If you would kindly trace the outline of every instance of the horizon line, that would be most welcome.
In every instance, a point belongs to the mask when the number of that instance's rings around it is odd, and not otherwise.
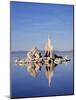
[[[20,52],[29,51],[31,50],[12,50],[14,51],[10,50],[10,52]],[[55,50],[53,51],[58,51],[62,52],[67,51],[74,51],[74,49],[70,50]],[[41,51],[46,51],[44,50],[38,50]]]

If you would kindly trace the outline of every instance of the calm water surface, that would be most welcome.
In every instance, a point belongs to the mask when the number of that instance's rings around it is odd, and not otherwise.
[[[26,67],[22,67],[15,65],[15,60],[18,58],[22,58],[26,57],[27,52],[12,52],[11,55],[11,98],[27,97],[42,96],[52,96],[67,95],[72,95],[73,93],[73,52],[57,52],[58,55],[66,56],[67,55],[70,59],[71,57],[71,61],[67,64],[61,64],[57,65],[57,66],[54,70],[54,74],[52,79],[50,87],[48,85],[48,81],[45,75],[45,71],[44,66],[39,73],[40,74],[36,77],[31,76],[29,72],[28,74]]]

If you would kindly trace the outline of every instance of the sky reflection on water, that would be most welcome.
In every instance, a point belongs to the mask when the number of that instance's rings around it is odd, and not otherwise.
[[[19,58],[18,57],[22,59],[23,58],[25,57],[27,53],[21,52],[23,53],[21,53],[16,52],[11,54],[11,97],[14,98],[27,97],[42,96],[52,96],[65,95],[69,95],[73,94],[74,90],[73,92],[73,53],[60,53],[60,55],[64,55],[63,56],[67,54],[69,57],[70,59],[71,57],[71,62],[70,62],[67,64],[60,64],[55,67],[55,65],[52,66],[54,67],[50,67],[50,70],[47,70],[46,66],[41,67],[41,72],[39,69],[39,75],[38,73],[37,77],[32,77],[32,75],[29,75],[31,74],[27,71],[27,67],[29,66],[22,66],[22,67],[15,65],[15,59]],[[50,79],[51,84],[50,82],[50,86],[49,88],[48,81],[49,83],[47,76],[48,76],[52,77]],[[36,66],[38,66],[37,64]],[[51,74],[48,74],[49,73]]]

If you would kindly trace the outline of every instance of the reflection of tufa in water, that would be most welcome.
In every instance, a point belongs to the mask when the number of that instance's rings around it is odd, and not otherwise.
[[[27,71],[30,72],[31,75],[35,77],[37,77],[37,75],[38,75],[40,70],[41,70],[40,64],[32,63],[30,64],[29,62],[28,66]]]
[[[55,65],[53,62],[50,64],[46,65],[45,69],[45,73],[46,77],[48,80],[49,88],[50,86],[50,84],[53,76],[53,72]]]
[[[33,48],[30,50],[31,51],[27,53],[27,58],[21,59],[16,59],[16,64],[20,66],[27,66],[27,70],[32,76],[37,77],[37,76],[39,73],[39,72],[44,65],[45,68],[45,73],[47,80],[48,78],[49,87],[53,76],[53,71],[56,65],[59,64],[63,64],[64,62],[64,64],[70,61],[71,60],[67,58],[67,56],[63,58],[62,56],[58,56],[57,54],[54,54],[54,52],[52,44],[50,39],[48,35],[48,40],[47,44],[45,48],[45,53],[43,57],[40,51],[39,53],[39,50],[37,48]]]

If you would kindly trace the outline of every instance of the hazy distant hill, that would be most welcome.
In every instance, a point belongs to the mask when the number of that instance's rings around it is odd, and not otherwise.
[[[55,50],[54,53],[56,52],[59,53],[72,53],[73,51],[74,50],[66,51],[61,51]],[[11,53],[27,53],[29,51],[11,51]],[[44,53],[45,51],[40,50],[40,52]]]

